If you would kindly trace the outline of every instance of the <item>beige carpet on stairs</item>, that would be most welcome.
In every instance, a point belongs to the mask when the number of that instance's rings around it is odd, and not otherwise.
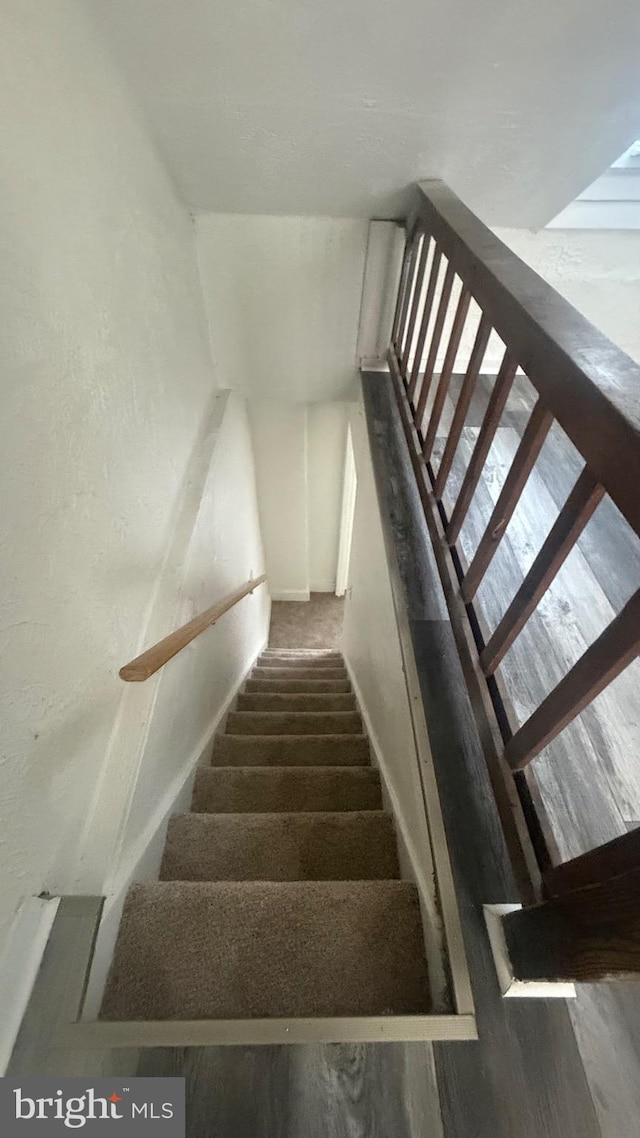
[[[331,639],[325,652],[302,647],[296,638],[290,648],[270,648],[261,656],[214,746],[211,765],[196,772],[191,812],[170,820],[159,882],[134,886],[128,893],[100,1016],[108,1020],[285,1018],[425,1014],[430,1004],[419,900],[414,885],[400,879],[393,819],[383,808],[379,775],[370,765],[369,747],[344,664]]]

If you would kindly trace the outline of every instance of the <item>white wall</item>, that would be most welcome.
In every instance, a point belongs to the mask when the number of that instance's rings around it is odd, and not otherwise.
[[[586,317],[635,360],[640,363],[640,233],[636,230],[544,230],[537,232],[518,229],[495,229],[497,236],[528,264],[539,273]]]
[[[494,229],[495,234],[597,327],[634,359],[640,361],[640,231],[546,229],[537,232],[521,229]],[[479,307],[472,301],[453,370],[463,371],[468,363],[480,317]],[[436,372],[442,365],[460,290],[460,280],[456,278],[436,362]],[[496,334],[492,333],[484,358],[483,371],[496,372],[504,354],[504,345]],[[428,350],[437,305],[444,276],[444,264],[441,264],[435,301],[432,311],[426,343]],[[424,294],[432,257],[430,249],[423,288]],[[413,340],[415,347],[418,331],[416,327]]]
[[[282,401],[251,400],[250,415],[256,467],[256,479],[260,518],[271,594],[274,600],[306,601],[310,592],[335,592],[341,512],[347,423],[350,405],[346,403],[293,404]]]
[[[198,254],[214,364],[225,385],[236,388],[251,397],[307,402],[352,398],[357,377],[356,347],[368,227],[368,222],[317,217],[281,217],[204,214],[197,217]]]
[[[241,509],[253,544],[245,546],[242,572],[261,569],[247,439],[240,408],[228,426],[247,464],[242,484],[222,503],[208,475],[217,415],[214,382],[199,291],[192,224],[148,138],[129,95],[85,18],[83,5],[67,0],[5,0],[0,13],[0,375],[3,411],[0,439],[3,533],[0,548],[3,725],[0,824],[0,940],[22,898],[42,890],[100,889],[110,870],[129,793],[138,780],[137,825],[149,817],[151,768],[140,774],[140,757],[152,755],[162,788],[185,759],[235,670],[240,672],[266,620],[265,601],[252,600],[237,621],[252,624],[228,626],[218,642],[231,657],[227,674],[206,693],[211,646],[193,653],[153,685],[122,685],[117,669],[145,644],[170,630],[199,603],[218,600],[218,590],[236,585],[228,558],[237,553],[230,536]],[[182,677],[194,684],[187,722],[174,700]],[[161,711],[143,748],[156,693]],[[228,449],[211,467],[214,480],[231,457]],[[242,651],[227,641],[237,633]],[[186,577],[179,574],[188,547]]]
[[[398,832],[403,876],[410,876],[418,886],[422,902],[424,927],[433,991],[444,998],[444,988],[439,941],[439,916],[436,910],[430,836],[425,810],[412,716],[407,692],[402,653],[384,542],[363,405],[361,400],[352,406],[350,420],[357,481],[352,544],[341,647],[351,674],[376,758],[380,765],[387,804],[393,811]]]
[[[89,1017],[97,1013],[129,882],[155,879],[162,854],[167,822],[172,813],[188,811],[194,773],[199,762],[209,760],[212,734],[219,728],[240,682],[267,641],[271,601],[266,583],[240,602],[146,683],[126,685],[120,723],[87,820],[82,881],[91,881],[93,864],[97,878],[100,862],[109,861],[110,868],[102,887],[106,900],[87,999]],[[154,608],[156,617],[142,639],[149,643],[235,591],[247,579],[263,574],[264,562],[259,526],[252,444],[245,401],[236,392],[216,393],[197,462],[190,464],[189,481],[171,551]],[[122,790],[114,795],[114,781]]]
[[[307,409],[305,405],[254,399],[250,404],[250,417],[256,468],[256,482],[261,526],[270,591],[274,600],[295,600],[304,601],[309,599],[309,560],[307,462]]]
[[[308,411],[308,509],[309,531],[309,579],[311,592],[335,592],[343,491],[347,424],[350,405],[346,403],[311,404]]]
[[[352,406],[351,427],[356,469],[357,487],[348,589],[345,603],[342,648],[356,683],[377,749],[384,763],[386,781],[393,795],[404,836],[409,845],[424,836],[427,850],[430,842],[425,827],[420,779],[415,757],[415,744],[400,647],[363,406],[361,402]]]
[[[543,0],[520,4],[509,0],[397,0],[268,1],[152,0],[82,0],[99,14],[192,207],[204,210],[390,218],[407,208],[407,187],[420,178],[441,177],[491,224],[541,226],[569,202],[637,137],[640,114],[637,49],[640,33],[638,0],[617,0],[613,13],[601,0]]]

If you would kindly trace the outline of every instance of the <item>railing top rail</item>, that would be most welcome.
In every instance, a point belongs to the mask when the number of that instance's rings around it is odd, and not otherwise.
[[[591,469],[636,532],[640,531],[640,367],[573,307],[487,228],[444,183],[434,180],[421,183],[411,226],[420,225],[433,237],[482,310]]]
[[[120,669],[119,675],[121,679],[131,682],[141,682],[149,678],[186,646],[227,612],[244,597],[251,593],[261,584],[266,581],[266,574],[248,581],[225,600],[209,608],[150,648]]]

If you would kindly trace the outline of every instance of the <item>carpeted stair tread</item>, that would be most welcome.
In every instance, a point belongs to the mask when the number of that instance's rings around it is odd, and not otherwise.
[[[359,712],[270,712],[232,711],[227,715],[226,734],[288,735],[357,734],[362,733],[362,722]]]
[[[245,692],[250,693],[264,692],[289,693],[350,693],[351,685],[348,679],[338,680],[297,679],[289,680],[257,679],[249,678],[245,684]]]
[[[252,670],[250,679],[266,679],[293,680],[300,679],[333,680],[349,680],[347,670],[343,667],[280,667],[256,666]]]
[[[199,768],[196,773],[191,810],[195,812],[230,813],[250,812],[327,811],[377,810],[383,808],[379,774],[374,769],[354,766],[338,767],[303,766],[297,767],[217,767]]]
[[[161,880],[220,881],[270,880],[275,881],[364,880],[388,880],[400,877],[392,816],[379,810],[362,812],[325,812],[229,814],[191,813],[172,817],[169,823],[160,874]]]
[[[261,653],[259,658],[288,658],[298,659],[302,658],[315,660],[324,659],[332,660],[333,659],[343,660],[342,654],[338,651],[334,649],[284,648],[279,649],[271,648],[267,648]]]
[[[236,705],[236,711],[294,711],[298,712],[315,711],[356,711],[356,705],[355,696],[351,693],[343,694],[321,693],[240,693],[237,698]]]
[[[289,669],[317,670],[336,669],[344,670],[345,666],[342,657],[325,657],[313,658],[306,656],[263,656],[258,657],[255,666],[261,668],[280,669],[284,668]]]
[[[262,766],[266,765],[283,766],[319,765],[344,766],[351,765],[364,766],[370,764],[370,753],[368,739],[363,735],[323,735],[317,736],[305,735],[245,735],[219,734],[215,740],[211,762],[213,766]]]
[[[104,1020],[156,1020],[391,1015],[429,1012],[428,981],[417,891],[412,884],[398,881],[363,882],[209,883],[165,882],[133,886],[128,893],[101,1012]]]

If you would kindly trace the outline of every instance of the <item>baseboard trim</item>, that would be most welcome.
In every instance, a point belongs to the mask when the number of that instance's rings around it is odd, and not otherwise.
[[[430,838],[426,811],[424,815],[425,839],[419,848],[427,850],[428,865],[423,856],[419,854],[417,844],[406,826],[403,812],[392,786],[383,748],[373,726],[366,702],[351,663],[345,655],[345,664],[357,701],[372,754],[373,761],[381,776],[386,808],[393,814],[403,876],[410,876],[419,891],[423,913],[423,925],[432,999],[438,1011],[444,1011],[447,1003],[446,995],[448,984],[443,962],[446,953],[442,923],[438,910],[437,891],[434,887],[435,872],[430,852]],[[405,871],[410,867],[410,874]]]
[[[0,1077],[5,1075],[34,986],[59,905],[60,897],[26,897],[17,913],[10,931],[7,947],[2,957],[0,973],[0,1005],[2,1012],[0,1023]]]
[[[371,1043],[472,1040],[478,1039],[475,1018],[469,1015],[418,1015],[390,1016],[225,1020],[112,1022],[104,1021],[71,1023],[61,1028],[58,1038],[59,1047],[84,1051],[111,1048],[189,1047],[233,1045],[299,1044],[306,1043]]]
[[[306,602],[310,600],[310,590],[287,590],[279,591],[271,589],[271,597],[272,601]]]

